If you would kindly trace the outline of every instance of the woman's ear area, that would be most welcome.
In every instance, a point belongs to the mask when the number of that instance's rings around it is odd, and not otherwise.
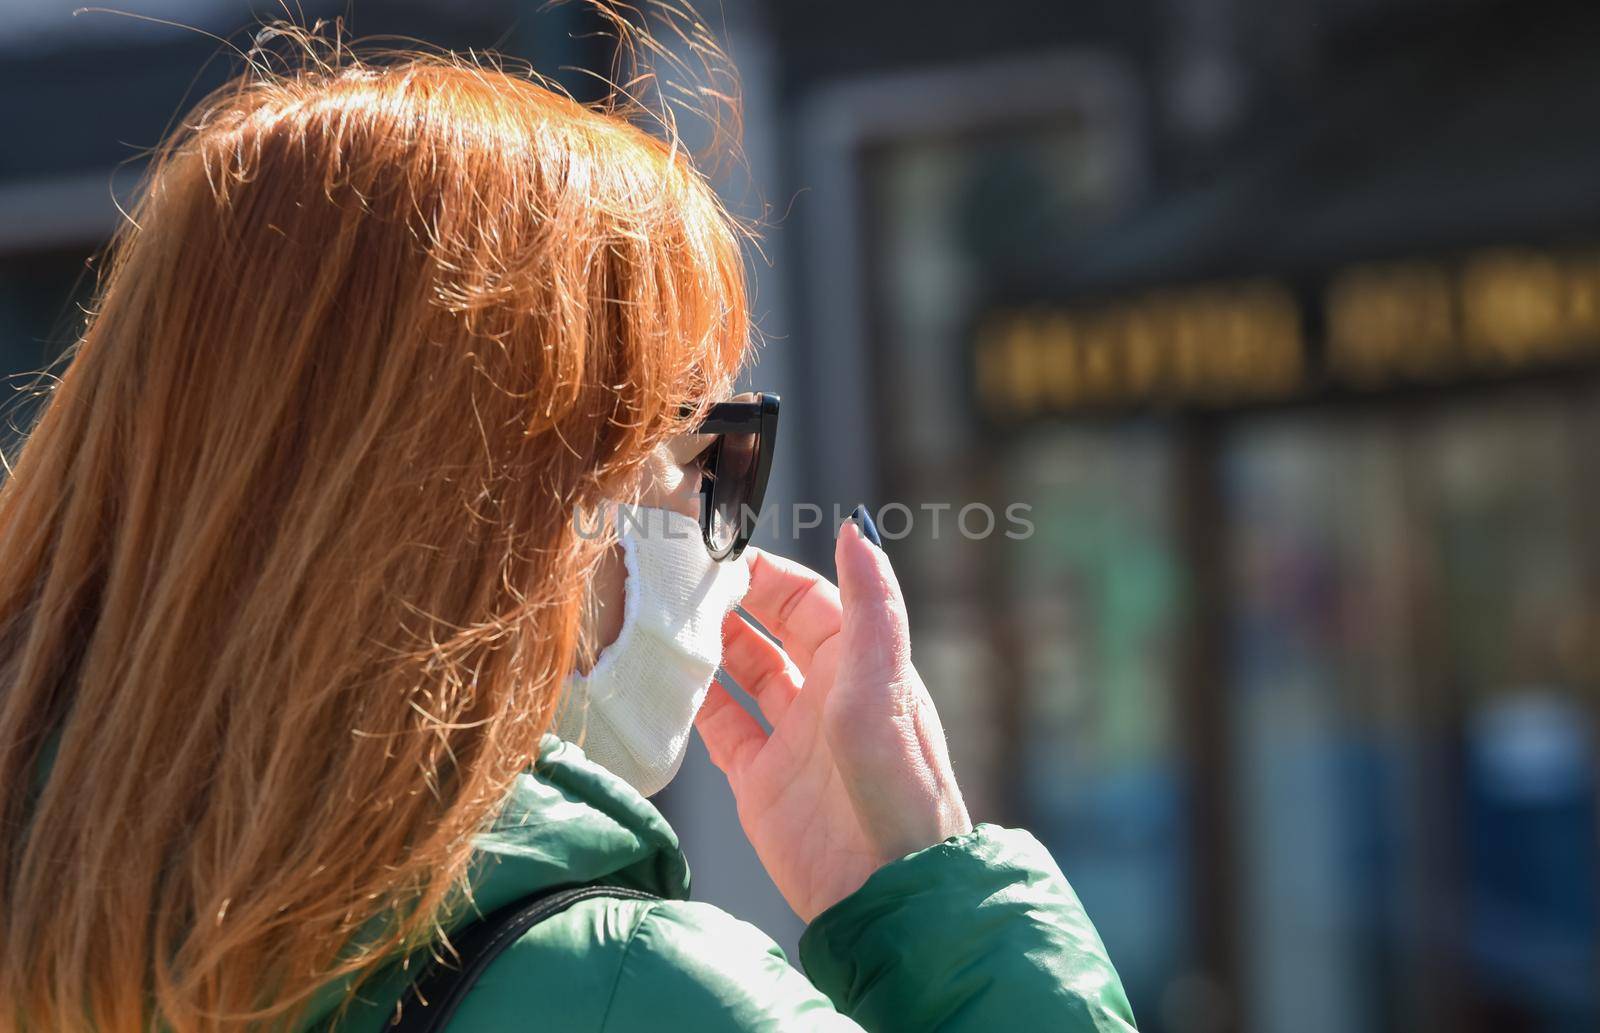
[[[693,446],[702,436],[684,436],[659,444],[649,455],[641,471],[638,496],[641,506],[671,510],[698,518],[699,513],[701,478],[698,458],[710,441],[709,437],[698,449]]]
[[[658,446],[649,453],[625,489],[618,492],[617,501],[634,502],[646,507],[674,510],[698,519],[700,481],[697,462],[698,451],[689,451],[687,462],[681,460],[692,444],[692,435],[688,446],[682,438],[674,438]],[[626,588],[626,569],[620,546],[613,544],[598,560],[586,593],[580,632],[584,645],[580,648],[577,671],[587,675],[600,651],[617,639],[623,623]],[[608,505],[604,511],[604,520],[615,520],[615,510]]]

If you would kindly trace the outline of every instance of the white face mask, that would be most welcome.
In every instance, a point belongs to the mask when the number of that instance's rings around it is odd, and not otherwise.
[[[626,568],[624,619],[616,640],[602,650],[588,676],[573,674],[556,728],[561,737],[580,744],[588,757],[627,781],[645,797],[660,791],[675,776],[684,758],[693,721],[722,659],[722,620],[748,590],[749,574],[744,562],[719,563],[709,558],[697,519],[668,509],[614,506]]]

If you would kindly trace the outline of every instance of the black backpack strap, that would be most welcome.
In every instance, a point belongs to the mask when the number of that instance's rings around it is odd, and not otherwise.
[[[442,1033],[473,985],[499,954],[536,925],[585,899],[606,898],[653,901],[662,899],[657,895],[624,887],[605,885],[585,885],[551,891],[513,902],[459,931],[451,940],[457,956],[455,960],[437,959],[428,964],[404,993],[399,1017],[387,1028],[392,1033]]]

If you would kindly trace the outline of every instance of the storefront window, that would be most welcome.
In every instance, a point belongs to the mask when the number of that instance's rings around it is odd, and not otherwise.
[[[1229,574],[1225,586],[1231,664],[1225,687],[1233,748],[1230,767],[1243,977],[1241,1006],[1251,1030],[1341,1031],[1398,1028],[1385,1025],[1389,995],[1405,986],[1406,952],[1415,947],[1415,924],[1399,902],[1417,899],[1426,875],[1415,862],[1423,832],[1412,767],[1420,733],[1415,723],[1410,571],[1402,454],[1389,421],[1376,417],[1322,415],[1248,420],[1226,439],[1223,477]]]
[[[1134,425],[1105,430],[1064,429],[1031,436],[1003,461],[1005,491],[1031,501],[1036,533],[1011,549],[995,606],[1016,635],[1021,805],[1032,828],[1045,840],[1089,907],[1131,993],[1146,1005],[1141,1020],[1147,1028],[1164,1028],[1162,1001],[1185,985],[1189,905],[1189,841],[1177,703],[1183,608],[1182,562],[1173,521],[1174,451],[1170,434],[1159,427]]]
[[[1592,630],[1596,612],[1584,442],[1598,412],[1590,395],[1513,389],[1492,396],[1239,421],[1225,448],[1231,647],[1230,693],[1246,1012],[1256,1030],[1413,1029],[1492,1019],[1485,1028],[1554,1031],[1592,1029],[1596,1021],[1596,841]]]

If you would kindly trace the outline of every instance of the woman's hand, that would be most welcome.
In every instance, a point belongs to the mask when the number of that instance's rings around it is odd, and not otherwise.
[[[742,826],[770,876],[798,915],[807,921],[855,890],[881,865],[972,828],[948,759],[942,728],[931,699],[912,664],[907,619],[899,586],[885,554],[864,540],[854,523],[846,523],[835,549],[840,588],[804,567],[753,549],[748,552],[752,584],[742,606],[782,641],[779,647],[734,612],[724,625],[724,670],[753,696],[773,729],[770,735],[719,685],[714,684],[696,721],[711,757],[730,780]]]

